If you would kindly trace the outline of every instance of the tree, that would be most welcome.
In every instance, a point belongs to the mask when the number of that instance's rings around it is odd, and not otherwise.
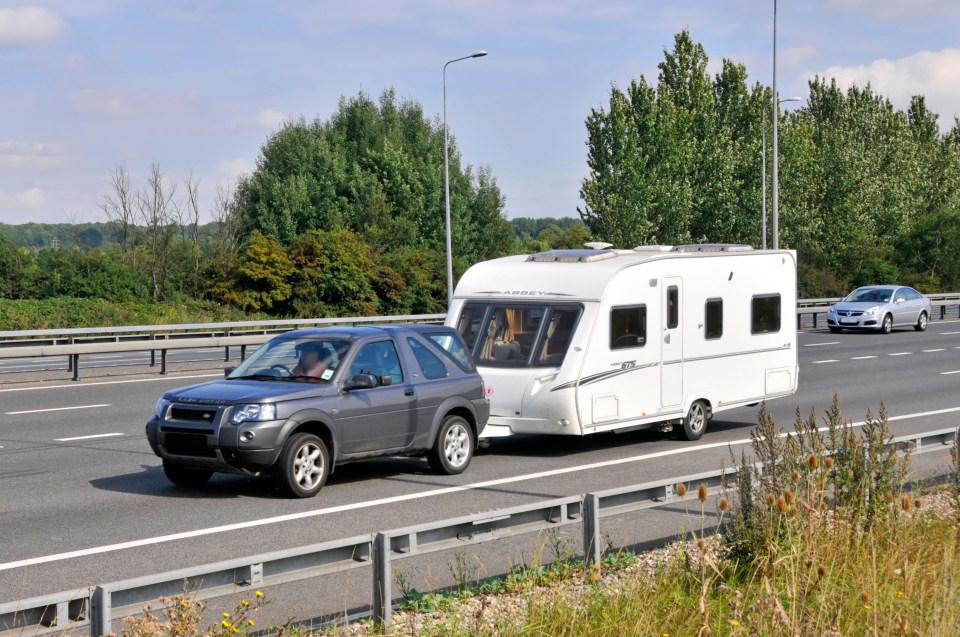
[[[214,282],[211,289],[212,295],[245,311],[269,310],[285,302],[290,298],[292,291],[289,279],[294,269],[294,265],[278,241],[272,236],[263,234],[255,230],[252,234],[235,268],[226,273],[225,279]]]

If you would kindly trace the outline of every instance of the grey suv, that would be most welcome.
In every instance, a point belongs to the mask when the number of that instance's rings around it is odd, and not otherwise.
[[[306,329],[289,332],[268,341],[222,380],[178,389],[163,394],[145,428],[152,451],[162,458],[165,475],[176,485],[197,486],[206,483],[214,472],[275,475],[280,486],[292,496],[311,497],[320,491],[334,465],[377,456],[425,454],[434,471],[457,475],[467,468],[490,412],[484,386],[456,329],[433,325],[392,325],[372,327]]]

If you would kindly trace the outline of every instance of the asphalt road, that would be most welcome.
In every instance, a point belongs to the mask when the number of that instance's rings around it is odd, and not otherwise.
[[[176,489],[166,479],[143,434],[145,420],[164,390],[219,377],[223,350],[206,352],[205,368],[164,375],[98,375],[76,382],[60,379],[25,382],[22,374],[0,380],[0,602],[285,548],[546,499],[715,469],[747,446],[758,408],[743,408],[716,415],[703,439],[694,444],[651,431],[585,437],[522,437],[498,440],[477,455],[468,471],[459,476],[433,476],[423,459],[385,459],[338,467],[318,497],[306,500],[281,499],[268,478],[217,475],[202,489]],[[805,417],[813,408],[822,414],[837,392],[846,417],[855,422],[885,401],[894,435],[958,426],[960,417],[960,321],[936,321],[924,334],[905,329],[888,336],[872,334],[831,334],[824,329],[800,332],[800,383],[797,395],[768,404],[780,426],[790,428],[798,407]]]

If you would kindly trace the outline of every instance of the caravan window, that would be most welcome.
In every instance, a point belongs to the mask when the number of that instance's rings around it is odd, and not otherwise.
[[[704,336],[706,340],[720,339],[723,333],[723,303],[722,299],[707,299],[705,306]]]
[[[563,361],[580,314],[580,310],[571,308],[564,309],[552,308],[548,316],[546,324],[535,359],[534,364],[559,366]]]
[[[781,298],[779,294],[771,294],[769,295],[760,295],[752,298],[751,319],[751,334],[772,333],[780,332],[781,314]]]
[[[520,366],[558,364],[562,360],[576,324],[582,310],[581,306],[566,304],[558,306],[521,303],[511,304],[472,302],[465,305],[457,323],[459,331],[469,345],[477,364],[488,366]]]
[[[671,286],[667,288],[667,296],[666,300],[667,306],[667,329],[673,329],[678,327],[679,319],[679,297],[678,288],[675,286]]]
[[[611,309],[610,318],[610,349],[613,350],[642,347],[646,344],[646,319],[647,311],[644,305],[625,307],[616,307]]]

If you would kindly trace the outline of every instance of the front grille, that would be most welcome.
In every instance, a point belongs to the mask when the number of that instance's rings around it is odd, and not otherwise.
[[[164,446],[168,453],[175,455],[216,458],[215,450],[207,448],[207,439],[206,435],[193,433],[165,433],[164,438]]]
[[[160,430],[165,433],[178,433],[207,436],[215,434],[213,429],[200,429],[163,425]]]
[[[203,408],[199,409],[185,407],[178,405],[174,405],[170,411],[170,420],[213,423],[216,417],[217,411],[216,409]]]

